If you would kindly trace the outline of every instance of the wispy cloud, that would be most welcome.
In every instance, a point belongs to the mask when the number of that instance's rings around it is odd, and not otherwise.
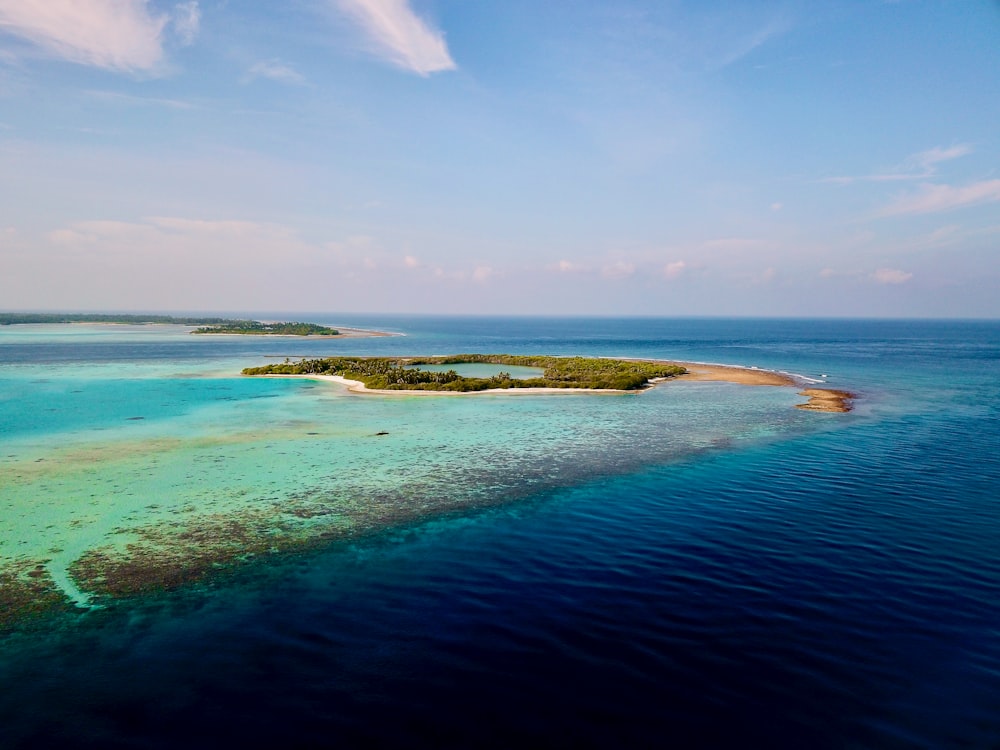
[[[163,62],[162,32],[169,19],[164,15],[151,14],[146,0],[0,0],[0,31],[26,40],[51,56],[75,63],[123,72],[151,72],[156,70]]]
[[[880,284],[893,285],[897,285],[905,283],[913,278],[913,274],[898,269],[884,268],[879,268],[872,275],[872,279]]]
[[[562,259],[546,268],[561,273],[577,273],[589,271],[589,268],[581,264],[576,263],[566,259]]]
[[[200,27],[201,12],[197,0],[191,0],[180,3],[176,6],[172,15],[172,25],[182,44],[186,46],[193,44]]]
[[[107,102],[138,106],[157,106],[172,109],[194,109],[195,105],[186,101],[174,99],[138,96],[111,91],[101,90],[90,90],[85,92],[87,96]]]
[[[687,264],[682,260],[670,262],[663,267],[663,276],[668,280],[673,280],[677,278],[685,271]]]
[[[620,279],[632,276],[636,271],[636,264],[620,260],[605,266],[601,270],[601,274],[604,278],[613,279]]]
[[[771,18],[766,24],[748,32],[744,32],[730,41],[728,48],[719,52],[717,56],[710,64],[710,69],[720,69],[728,66],[740,60],[748,55],[771,39],[781,35],[788,31],[790,24],[786,18],[782,17]]]
[[[485,282],[498,273],[491,266],[477,266],[472,273],[472,279],[477,282]]]
[[[934,213],[980,204],[1000,201],[1000,178],[973,183],[962,187],[926,183],[919,186],[918,190],[901,196],[877,214],[883,217],[902,215]]]
[[[361,27],[372,47],[372,51],[381,58],[403,69],[425,76],[435,72],[453,70],[456,66],[449,53],[442,32],[432,28],[412,10],[407,0],[333,0],[334,4]]]
[[[897,166],[882,172],[859,176],[841,176],[824,179],[822,182],[838,184],[851,184],[857,182],[877,182],[910,181],[930,178],[937,174],[937,164],[964,156],[973,152],[972,146],[968,144],[958,144],[948,147],[936,147],[910,155]]]
[[[259,62],[250,67],[244,79],[246,83],[259,78],[263,78],[282,83],[293,85],[301,85],[305,83],[305,78],[290,65],[276,58]]]

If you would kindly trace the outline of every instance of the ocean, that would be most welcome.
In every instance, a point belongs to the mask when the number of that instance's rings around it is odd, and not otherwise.
[[[270,745],[288,747],[629,747],[1000,748],[1000,321],[944,321],[366,316],[309,315],[310,322],[395,332],[393,337],[326,339],[193,336],[176,326],[0,326],[0,590],[7,613],[0,618],[0,747],[190,748]],[[333,383],[240,377],[241,368],[300,356],[453,354],[466,352],[641,357],[730,364],[777,370],[859,394],[850,414],[803,412],[795,389],[702,382],[668,383],[640,394],[428,397],[354,395]]]

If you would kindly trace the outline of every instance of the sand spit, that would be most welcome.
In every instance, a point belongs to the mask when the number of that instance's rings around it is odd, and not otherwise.
[[[796,408],[805,410],[838,413],[844,413],[852,410],[852,401],[856,398],[855,394],[843,390],[808,388],[797,394],[810,398],[808,402],[796,405]]]
[[[669,363],[684,366],[689,373],[676,377],[681,381],[706,381],[727,382],[755,386],[800,386],[801,382],[792,376],[782,373],[757,368],[672,361]],[[812,411],[836,413],[845,413],[852,410],[852,402],[857,396],[847,391],[821,388],[807,388],[798,394],[809,398],[808,402],[796,405],[796,408]]]
[[[745,385],[762,386],[793,386],[798,384],[792,377],[776,372],[754,368],[682,362],[671,362],[687,368],[688,373],[677,378],[679,380],[729,382]]]

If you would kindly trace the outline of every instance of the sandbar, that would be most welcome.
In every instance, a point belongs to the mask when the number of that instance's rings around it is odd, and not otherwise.
[[[797,404],[796,408],[813,411],[844,413],[852,410],[852,401],[857,397],[853,393],[841,390],[812,388],[807,388],[797,394],[808,397],[809,401],[803,404]]]

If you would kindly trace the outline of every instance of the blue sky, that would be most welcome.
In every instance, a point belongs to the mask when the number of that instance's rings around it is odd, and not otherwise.
[[[1000,317],[1000,2],[959,1],[547,2],[532,0],[287,0],[279,3],[224,0],[0,0],[0,309],[730,315]]]

